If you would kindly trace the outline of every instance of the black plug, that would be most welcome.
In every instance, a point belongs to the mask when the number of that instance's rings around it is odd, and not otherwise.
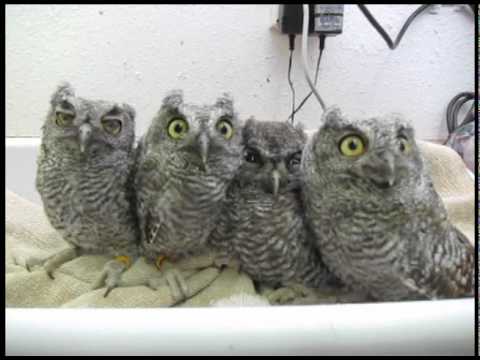
[[[303,11],[302,4],[280,4],[279,7],[279,13],[280,31],[284,34],[302,34],[303,16]],[[314,29],[314,16],[313,5],[309,5],[310,9],[309,33],[313,35]]]

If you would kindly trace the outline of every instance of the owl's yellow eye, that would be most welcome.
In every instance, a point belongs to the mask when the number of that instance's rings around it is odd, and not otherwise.
[[[354,157],[362,155],[365,151],[365,145],[363,140],[360,136],[354,135],[349,135],[345,137],[340,141],[340,150],[343,155],[350,157]]]
[[[189,126],[186,120],[185,120],[181,118],[176,118],[172,120],[171,120],[168,126],[168,134],[172,139],[179,140],[184,138],[185,137],[189,130]]]
[[[73,114],[57,111],[55,115],[55,122],[58,126],[63,127],[67,127],[72,125],[73,124],[74,116]]]
[[[231,124],[228,120],[222,119],[218,121],[216,125],[217,130],[228,140],[233,136],[233,128]]]
[[[122,123],[120,120],[116,119],[112,119],[108,118],[110,119],[102,119],[101,123],[104,130],[106,132],[110,134],[115,135],[119,134],[122,128]]]
[[[399,148],[399,150],[403,153],[408,153],[411,149],[411,145],[405,137],[402,136],[398,138]]]

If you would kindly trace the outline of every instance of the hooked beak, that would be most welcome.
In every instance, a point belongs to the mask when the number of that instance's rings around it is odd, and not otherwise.
[[[92,132],[92,128],[90,124],[86,123],[80,126],[79,131],[80,153],[84,153],[89,141]]]
[[[272,172],[272,185],[273,193],[274,197],[276,197],[278,193],[280,181],[280,172],[276,169],[275,168]]]
[[[207,170],[208,151],[209,149],[209,139],[206,133],[201,133],[198,139],[198,144],[200,153],[201,161],[201,170],[206,172]]]
[[[371,158],[369,164],[364,165],[363,169],[366,175],[374,184],[380,188],[385,189],[389,188],[393,186],[395,181],[395,162],[394,155],[388,152],[381,154],[377,155]]]

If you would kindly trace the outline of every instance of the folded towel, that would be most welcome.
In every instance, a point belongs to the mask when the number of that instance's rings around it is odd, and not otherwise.
[[[50,279],[40,267],[34,268],[32,272],[28,272],[25,267],[26,259],[34,258],[42,259],[69,246],[50,225],[41,206],[31,203],[6,189],[6,306],[11,307],[146,307],[195,306],[250,306],[269,305],[266,297],[256,292],[253,282],[248,276],[229,268],[222,270],[213,267],[209,267],[196,271],[183,271],[192,296],[182,302],[178,302],[173,299],[167,286],[155,290],[143,285],[150,278],[161,275],[154,265],[146,263],[142,257],[124,273],[123,279],[124,287],[114,289],[107,298],[103,297],[105,289],[91,290],[91,285],[99,275],[104,265],[110,259],[105,256],[82,256],[66,263],[56,270],[54,280]],[[468,173],[462,160],[456,152],[445,146],[423,142],[419,142],[431,171],[435,187],[444,201],[451,221],[474,243],[474,180]],[[313,298],[291,298],[287,303],[295,304],[310,303],[332,303],[332,294],[317,293]],[[168,264],[171,268],[176,265]]]

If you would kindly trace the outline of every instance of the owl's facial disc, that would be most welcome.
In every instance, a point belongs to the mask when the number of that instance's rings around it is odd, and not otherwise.
[[[298,173],[301,155],[301,150],[290,155],[269,155],[259,149],[247,146],[244,152],[245,169],[250,168],[250,170],[244,172],[248,174],[243,181],[249,183],[255,183],[264,191],[271,194],[275,197],[280,193],[284,191],[290,191],[298,187]]]

